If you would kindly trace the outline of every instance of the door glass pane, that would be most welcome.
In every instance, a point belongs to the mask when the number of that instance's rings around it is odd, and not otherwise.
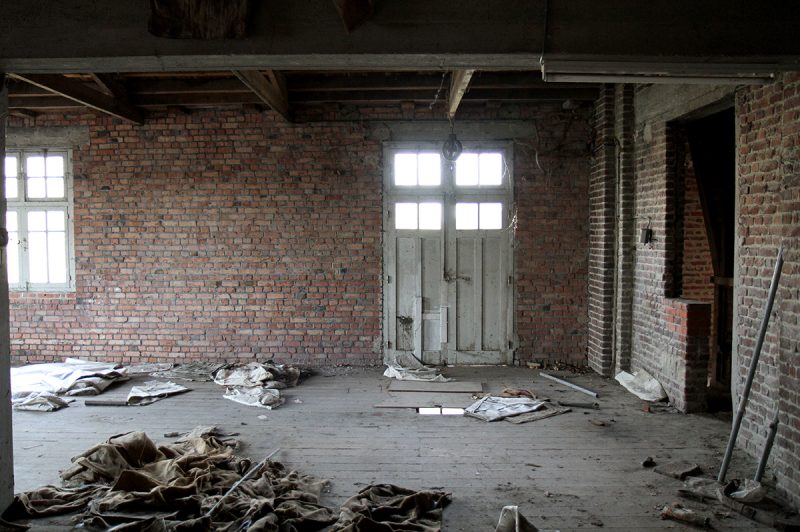
[[[456,186],[478,186],[478,154],[474,153],[462,153],[456,162]]]
[[[478,203],[456,203],[456,230],[474,230],[478,229]]]
[[[485,230],[489,230],[502,229],[503,225],[502,214],[502,203],[480,203],[480,229]]]
[[[27,198],[46,198],[46,189],[45,178],[41,177],[29,177],[27,180]]]
[[[419,203],[419,229],[424,230],[441,230],[442,207],[441,203],[434,202]]]
[[[397,186],[416,186],[417,182],[417,156],[413,153],[396,153],[394,159],[394,184]]]
[[[64,159],[62,155],[51,155],[47,157],[46,164],[46,173],[47,177],[64,177]]]
[[[395,203],[395,229],[409,229],[413,230],[417,229],[417,203]]]
[[[482,153],[480,156],[480,173],[479,184],[482,186],[497,186],[502,184],[503,164],[502,154],[498,153]]]
[[[14,231],[9,231],[9,241],[7,249],[7,262],[8,282],[11,284],[15,284],[19,283],[19,251],[18,232]]]
[[[48,245],[47,249],[48,257],[49,283],[66,283],[67,281],[66,241],[65,234],[62,230],[57,232],[51,232],[47,233]]]
[[[38,156],[28,156],[26,159],[26,175],[29,177],[45,177],[45,158],[42,156],[36,155]]]
[[[47,227],[46,212],[44,211],[28,211],[28,231],[46,231]]]
[[[33,232],[29,231],[28,236],[29,265],[30,273],[30,283],[47,283],[48,279],[47,270],[48,270],[47,247],[47,234],[44,232]]]
[[[17,198],[18,194],[18,182],[17,178],[5,178],[5,197],[8,199],[12,199]]]
[[[46,181],[47,194],[47,198],[56,199],[64,197],[64,177],[48,177]]]
[[[18,231],[18,226],[17,211],[7,211],[6,216],[6,229],[9,231]]]
[[[16,156],[5,156],[5,178],[13,177],[17,177],[17,160]]]
[[[418,156],[418,181],[420,186],[438,186],[441,182],[441,168],[440,157],[438,153],[420,153]]]

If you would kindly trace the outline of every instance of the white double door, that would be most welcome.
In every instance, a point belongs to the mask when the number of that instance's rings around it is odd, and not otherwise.
[[[388,167],[384,199],[384,345],[386,360],[393,360],[399,354],[412,354],[427,364],[505,364],[513,362],[513,229],[511,172],[507,164],[508,151],[507,147],[468,147],[459,164],[452,165],[441,160],[439,181],[422,173],[435,166],[435,153],[411,146],[395,146],[387,150]],[[401,172],[411,153],[431,159],[418,164],[417,183],[397,178],[397,172]],[[492,177],[468,175],[473,164]]]

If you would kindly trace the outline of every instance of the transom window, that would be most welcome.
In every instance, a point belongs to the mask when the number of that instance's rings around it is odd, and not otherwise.
[[[7,249],[7,265],[9,287],[14,290],[46,291],[74,289],[74,270],[72,253],[71,178],[69,151],[63,150],[42,150],[8,151],[5,157],[5,193],[7,200],[6,227],[9,237]]]

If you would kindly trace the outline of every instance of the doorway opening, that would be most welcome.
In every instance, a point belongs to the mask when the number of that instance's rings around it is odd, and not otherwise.
[[[384,214],[384,355],[387,363],[411,354],[423,363],[432,365],[509,364],[513,362],[513,189],[511,163],[511,146],[507,144],[465,144],[463,154],[452,164],[442,157],[436,144],[393,143],[385,145]]]

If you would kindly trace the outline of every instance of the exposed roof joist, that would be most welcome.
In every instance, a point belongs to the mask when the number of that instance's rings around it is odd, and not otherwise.
[[[451,73],[451,77],[448,100],[448,107],[447,112],[449,119],[453,119],[457,111],[458,107],[466,92],[475,70],[456,70]]]
[[[80,81],[62,76],[50,74],[11,74],[15,78],[24,81],[67,99],[109,115],[138,124],[143,123],[143,116],[140,110],[136,108],[126,101],[91,88]]]
[[[265,75],[258,71],[233,70],[233,74],[258,97],[261,101],[267,105],[273,110],[282,116],[285,120],[290,121],[288,93],[285,81],[282,75],[278,72],[270,70]]]

